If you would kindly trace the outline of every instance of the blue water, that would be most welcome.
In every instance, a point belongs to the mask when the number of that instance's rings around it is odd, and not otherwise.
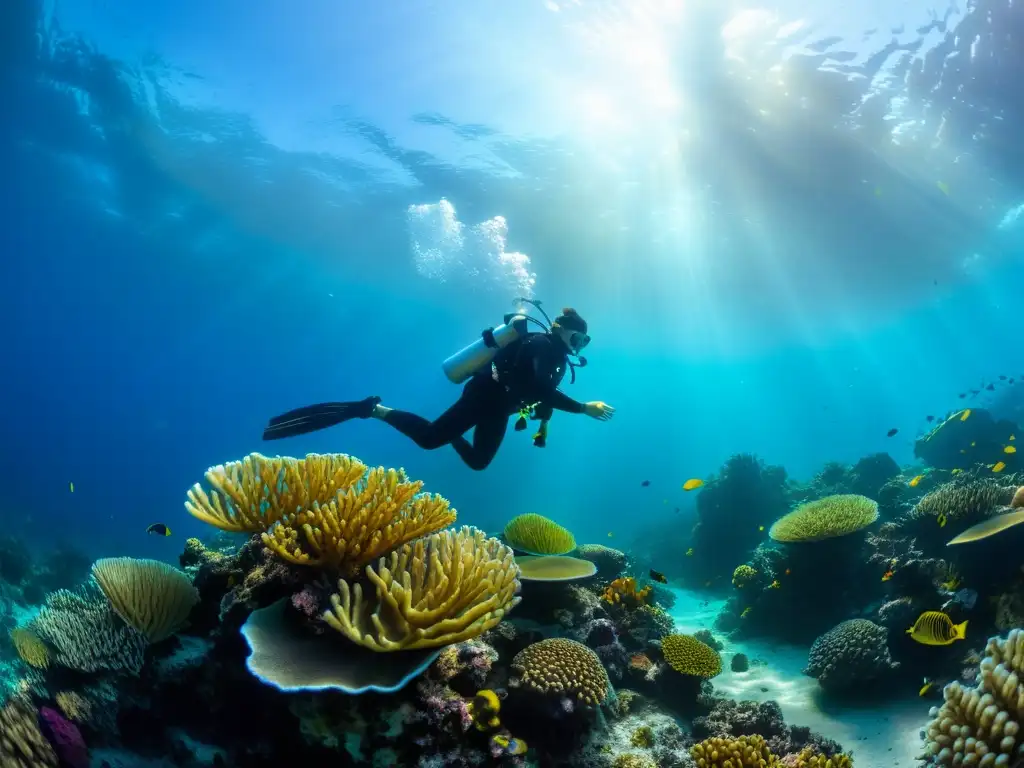
[[[519,511],[547,513],[587,540],[628,542],[636,522],[679,521],[681,549],[692,503],[679,484],[714,472],[731,453],[752,452],[804,479],[830,460],[849,462],[881,450],[906,463],[926,417],[958,406],[957,393],[1000,375],[1024,375],[1020,344],[1021,234],[1014,215],[1022,199],[1021,107],[1014,97],[1016,36],[1006,1],[959,7],[783,3],[768,17],[730,6],[662,2],[432,3],[342,5],[331,2],[34,2],[10,0],[0,12],[0,313],[5,341],[0,389],[3,523],[41,549],[64,539],[99,554],[175,558],[185,537],[207,532],[183,511],[185,492],[209,467],[249,453],[349,452],[372,464],[399,466],[453,500],[463,521],[493,530]],[[442,375],[440,361],[500,319],[527,290],[552,310],[574,305],[591,323],[590,364],[566,391],[578,400],[603,399],[618,409],[610,424],[557,413],[547,449],[510,430],[498,459],[482,474],[466,469],[449,448],[426,453],[378,422],[358,423],[272,445],[259,442],[266,418],[304,403],[381,395],[387,404],[437,416],[459,393]],[[1012,413],[1022,401],[1003,388],[989,396],[994,409]],[[173,528],[168,540],[145,535],[158,520]]]

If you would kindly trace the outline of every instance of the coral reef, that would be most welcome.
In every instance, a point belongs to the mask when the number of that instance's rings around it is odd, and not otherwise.
[[[1014,629],[1005,638],[995,637],[989,639],[979,666],[980,678],[976,687],[967,688],[957,681],[949,683],[943,691],[944,703],[929,710],[933,719],[926,729],[924,758],[932,765],[975,765],[1007,766],[1020,757],[1024,738],[1021,727],[1024,717],[1024,629]]]
[[[898,668],[899,664],[891,659],[887,644],[887,632],[885,628],[865,619],[853,619],[841,623],[817,639],[812,646],[805,674],[816,678],[823,689],[832,692],[840,692],[865,685],[884,678],[889,672]]]

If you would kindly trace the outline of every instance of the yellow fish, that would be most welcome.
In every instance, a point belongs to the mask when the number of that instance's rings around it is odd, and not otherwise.
[[[920,689],[918,695],[921,697],[925,696],[928,691],[934,686],[934,682],[926,678],[925,677],[923,686]]]
[[[1008,445],[1004,447],[1003,452],[1007,454],[1012,454],[1016,453],[1016,449],[1015,446],[1009,445]]]
[[[966,638],[967,621],[954,625],[948,615],[939,611],[926,611],[920,615],[913,626],[905,631],[917,642],[925,645],[938,646],[945,646]]]
[[[947,516],[943,513],[939,513],[937,516],[937,522],[940,528],[945,526],[947,522]]]
[[[69,483],[70,492],[73,493],[74,491],[74,483],[72,482]]]
[[[966,421],[972,413],[971,409],[965,409],[962,413],[960,417],[960,421]]]
[[[955,469],[951,470],[951,474],[955,475],[960,473],[963,471],[962,470],[958,468],[953,468]]]
[[[780,583],[778,580],[774,580],[769,586],[769,588],[776,589],[780,588]]]
[[[950,188],[948,184],[942,181],[937,181],[937,186],[939,190],[948,196],[950,193]]]
[[[696,478],[691,478],[682,484],[682,489],[685,491],[691,491],[695,489],[699,488],[704,485],[703,480]]]
[[[607,536],[610,538],[614,537],[613,536],[613,532],[608,532]]]
[[[765,530],[765,526],[764,525],[760,525],[758,528],[759,532],[763,532]]]
[[[960,580],[956,577],[951,577],[948,581],[944,582],[940,585],[945,591],[951,592],[955,590],[960,584]]]
[[[691,547],[686,551],[685,555],[689,557],[689,556],[693,556],[695,550]]]
[[[1015,441],[1015,435],[1011,434],[1008,439],[1010,441]]]
[[[891,569],[885,572],[881,578],[881,582],[885,582],[891,579],[894,575]]]
[[[1000,461],[991,466],[993,473],[998,473],[1004,470],[1006,466],[1005,462]]]
[[[916,487],[924,477],[924,475],[917,475],[909,481],[909,487]]]
[[[741,619],[746,617],[751,611],[752,610],[752,606],[748,606],[741,612],[740,617]]]
[[[976,447],[976,441],[972,441],[970,445],[970,447]]]

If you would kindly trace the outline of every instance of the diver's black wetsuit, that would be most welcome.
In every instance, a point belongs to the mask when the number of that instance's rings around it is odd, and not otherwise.
[[[391,410],[384,420],[417,443],[422,448],[430,450],[451,444],[465,463],[474,470],[483,470],[491,463],[504,439],[509,417],[525,406],[539,403],[538,410],[553,408],[572,413],[583,413],[584,406],[557,389],[568,366],[568,349],[561,339],[547,334],[535,333],[513,342],[498,352],[491,365],[476,374],[467,382],[458,401],[433,422],[415,414],[399,410]],[[472,444],[462,436],[474,428]]]

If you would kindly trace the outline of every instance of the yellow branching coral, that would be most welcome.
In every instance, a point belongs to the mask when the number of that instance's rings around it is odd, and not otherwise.
[[[262,539],[265,545],[283,558],[297,564],[324,567],[340,567],[353,574],[361,567],[407,542],[442,529],[455,521],[456,513],[441,495],[420,494],[422,481],[409,481],[402,471],[378,467],[369,471],[361,481],[340,492],[331,501],[314,500],[310,506],[284,516]]]
[[[15,627],[10,633],[10,638],[19,656],[26,664],[37,669],[45,669],[49,667],[51,659],[51,654],[47,645],[33,632],[21,627]]]
[[[55,699],[58,707],[67,719],[76,722],[82,723],[87,722],[91,719],[92,713],[92,706],[91,702],[80,694],[74,691],[61,691],[56,694]]]
[[[338,582],[339,592],[331,597],[331,607],[324,615],[325,622],[355,643],[375,651],[394,651],[438,647],[470,639],[495,626],[519,601],[518,568],[510,548],[479,530],[467,526],[458,531],[444,531],[405,545],[365,571],[376,590],[376,600],[364,600],[362,586],[358,583],[351,587],[345,579]]]
[[[815,753],[812,747],[806,747],[797,755],[795,764],[796,768],[852,768],[853,761],[850,755],[844,753],[828,756],[822,753]]]
[[[564,638],[551,638],[531,644],[518,653],[513,659],[512,668],[517,683],[540,693],[566,697],[588,706],[599,704],[607,698],[609,687],[608,676],[599,658],[594,651],[581,643]]]
[[[691,636],[679,634],[665,636],[662,640],[662,651],[666,661],[673,669],[682,674],[705,678],[713,678],[721,672],[721,657],[713,648]]]
[[[41,732],[35,711],[30,704],[19,698],[13,698],[0,709],[0,765],[4,768],[57,768],[59,761],[57,755],[47,739]]]
[[[837,494],[803,504],[774,523],[769,532],[772,539],[783,542],[812,542],[846,535],[860,530],[878,520],[878,504],[865,496],[854,494]]]
[[[505,539],[514,549],[534,555],[562,555],[575,549],[577,545],[571,532],[544,516],[532,512],[518,516],[508,522],[504,530]]]
[[[199,601],[198,592],[184,573],[161,561],[121,557],[98,560],[92,567],[92,574],[116,612],[125,622],[146,636],[150,643],[160,642],[178,631],[184,624],[193,608]]]
[[[737,588],[742,588],[751,582],[757,576],[758,571],[751,566],[746,564],[742,564],[735,569],[732,578],[733,585]]]
[[[367,467],[357,459],[344,454],[309,454],[303,459],[284,457],[268,458],[256,452],[240,460],[208,469],[204,477],[213,490],[208,495],[197,482],[189,492],[185,505],[190,514],[215,527],[229,532],[258,533],[266,531],[284,516],[312,508],[314,503],[328,503],[354,486],[366,472]]]
[[[699,768],[763,768],[780,765],[779,759],[770,751],[764,738],[758,734],[734,738],[712,737],[693,746],[689,752]]]
[[[600,599],[611,605],[621,604],[628,608],[636,608],[646,603],[651,593],[652,589],[650,585],[646,586],[639,590],[636,589],[636,580],[632,577],[624,577],[613,580],[606,587]]]

